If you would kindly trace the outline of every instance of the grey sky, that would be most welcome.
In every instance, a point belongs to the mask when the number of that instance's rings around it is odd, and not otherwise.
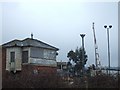
[[[2,43],[4,43],[10,41],[14,39],[23,39],[29,37],[31,32],[34,34],[34,38],[38,39],[47,43],[51,45],[55,46],[59,48],[59,54],[57,58],[58,61],[62,60],[63,61],[68,61],[67,55],[68,51],[73,50],[75,50],[77,46],[80,47],[81,45],[81,40],[80,33],[84,33],[86,34],[85,39],[85,47],[88,57],[87,65],[93,64],[95,62],[94,57],[94,44],[93,39],[92,22],[95,22],[95,25],[97,42],[99,49],[100,59],[103,66],[107,66],[108,65],[107,52],[107,32],[103,27],[106,23],[107,25],[112,24],[113,26],[114,27],[110,29],[110,41],[111,61],[111,66],[117,66],[118,60],[118,3],[116,2],[88,2],[84,3],[78,2],[49,2],[49,3],[40,1],[42,2],[36,3],[37,2],[28,3],[30,2],[22,3],[17,3],[13,2],[9,3],[2,3]]]

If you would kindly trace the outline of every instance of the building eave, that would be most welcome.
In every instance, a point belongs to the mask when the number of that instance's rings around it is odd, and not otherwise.
[[[36,39],[27,38],[22,40],[17,40],[17,39],[10,41],[4,44],[2,44],[2,47],[5,47],[5,48],[10,48],[10,47],[39,47],[39,48],[51,49],[52,50],[58,51],[59,49],[53,46]],[[26,40],[32,40],[41,43],[47,46],[46,47],[43,46],[31,45],[28,43],[29,45],[22,45],[22,44],[20,44],[20,43],[23,43],[24,41],[26,41]],[[17,45],[17,43],[14,44],[14,45],[9,46],[10,43],[12,43],[12,42],[19,42],[20,45]],[[8,46],[7,45],[8,45]],[[48,46],[48,47],[47,47]]]

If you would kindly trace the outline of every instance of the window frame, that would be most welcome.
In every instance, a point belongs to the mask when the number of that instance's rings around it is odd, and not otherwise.
[[[10,52],[10,62],[15,62],[15,51],[11,51],[13,52]]]

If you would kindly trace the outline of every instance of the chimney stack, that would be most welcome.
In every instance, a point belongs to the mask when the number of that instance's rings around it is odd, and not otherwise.
[[[31,39],[33,39],[33,33],[31,33]]]

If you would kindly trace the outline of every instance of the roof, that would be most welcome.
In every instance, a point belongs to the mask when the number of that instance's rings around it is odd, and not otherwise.
[[[35,47],[45,48],[55,50],[57,50],[55,51],[59,50],[59,49],[55,47],[43,42],[39,40],[30,38],[28,38],[21,40],[16,40],[18,39],[13,40],[2,45],[4,47],[15,47],[13,46],[22,47],[28,47],[26,46]]]

